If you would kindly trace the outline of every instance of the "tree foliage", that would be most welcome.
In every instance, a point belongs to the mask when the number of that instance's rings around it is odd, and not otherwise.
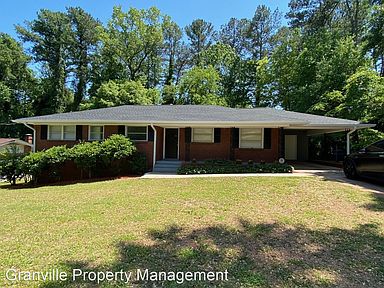
[[[220,74],[211,66],[206,67],[208,68],[195,67],[186,73],[182,80],[180,84],[180,93],[179,104],[193,104],[216,105],[226,105],[225,100],[218,95],[220,88]]]
[[[121,105],[131,105],[136,104],[141,105],[158,104],[160,100],[159,92],[155,89],[150,88],[150,89],[145,88],[140,81],[131,81],[127,80],[123,81],[115,81],[111,80],[101,85],[97,92],[96,97],[92,98],[92,107],[96,108],[109,107]]]
[[[0,122],[9,123],[13,119],[20,117],[92,108],[139,104],[204,104],[227,105],[231,107],[254,107],[267,106],[302,112],[357,119],[378,124],[379,129],[384,129],[382,122],[382,78],[384,74],[384,48],[383,43],[384,11],[382,0],[290,0],[287,16],[288,25],[282,26],[280,12],[263,5],[257,6],[251,19],[231,18],[216,31],[213,24],[203,19],[195,19],[183,29],[169,16],[163,14],[155,7],[143,9],[115,7],[107,24],[103,25],[90,14],[78,7],[70,7],[61,13],[44,9],[39,11],[36,18],[16,27],[21,40],[25,43],[25,53],[20,44],[8,35],[0,34],[0,107],[3,111],[0,115]],[[15,129],[0,125],[0,133],[5,136]]]

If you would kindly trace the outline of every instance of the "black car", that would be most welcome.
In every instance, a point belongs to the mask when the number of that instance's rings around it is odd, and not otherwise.
[[[345,158],[343,168],[344,166],[344,172],[347,178],[354,179],[360,176],[362,177],[373,178],[384,182],[384,140],[381,140],[355,153],[352,153]]]

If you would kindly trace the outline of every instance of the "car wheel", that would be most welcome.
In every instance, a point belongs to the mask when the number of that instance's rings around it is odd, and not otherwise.
[[[356,179],[357,177],[357,173],[355,165],[353,161],[349,159],[344,162],[343,168],[345,176],[350,179]]]

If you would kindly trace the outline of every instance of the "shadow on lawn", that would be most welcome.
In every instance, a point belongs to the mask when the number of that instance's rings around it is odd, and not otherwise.
[[[312,230],[302,227],[289,227],[278,224],[254,224],[240,219],[240,228],[236,230],[222,226],[214,226],[196,230],[187,233],[182,227],[174,226],[164,230],[149,231],[148,237],[153,241],[153,245],[143,245],[132,242],[120,242],[115,245],[119,256],[117,261],[109,266],[94,266],[90,263],[78,262],[61,263],[70,271],[75,268],[92,271],[112,271],[146,269],[153,271],[223,271],[228,268],[229,282],[186,282],[182,285],[178,285],[174,282],[136,282],[134,287],[209,287],[213,285],[224,287],[253,287],[257,286],[268,287],[327,287],[331,286],[344,287],[384,287],[384,238],[380,233],[377,226],[372,224],[360,226],[353,230],[332,229],[326,230]],[[58,282],[45,283],[40,287],[96,287],[95,283],[85,282]],[[105,285],[110,288],[124,286],[120,281]]]
[[[65,186],[79,184],[95,183],[100,182],[116,180],[121,179],[134,178],[138,178],[141,176],[133,175],[131,176],[126,176],[110,177],[98,178],[84,179],[63,181],[51,183],[40,183],[36,184],[30,183],[19,183],[15,185],[12,185],[8,183],[4,183],[3,185],[0,185],[0,189],[10,190],[25,189],[31,189],[43,187],[48,187]]]
[[[368,204],[364,205],[364,207],[370,210],[377,212],[384,212],[384,196],[374,196],[376,195],[372,196],[373,200],[374,201]]]

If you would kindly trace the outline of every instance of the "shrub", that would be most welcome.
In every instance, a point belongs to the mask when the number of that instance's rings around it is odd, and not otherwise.
[[[144,156],[135,155],[136,148],[130,140],[121,135],[112,135],[111,137],[101,142],[85,142],[75,145],[69,149],[64,146],[56,146],[43,151],[32,153],[21,159],[21,169],[24,174],[31,176],[35,183],[39,182],[40,177],[48,173],[50,177],[54,177],[60,180],[61,176],[60,172],[63,165],[67,160],[73,160],[77,167],[81,169],[81,177],[83,177],[83,170],[87,171],[90,179],[97,167],[101,167],[109,169],[110,174],[120,173],[123,164],[126,163],[133,167],[128,167],[128,170],[134,173],[141,173],[145,171],[146,161]],[[115,168],[117,173],[113,173]]]
[[[136,151],[136,147],[134,145],[129,139],[122,135],[115,134],[111,136],[102,142],[101,141],[100,152],[105,162],[110,164],[113,160],[117,160],[125,158],[130,156]]]
[[[44,151],[41,151],[37,152],[31,153],[25,156],[21,161],[21,168],[24,174],[27,175],[31,176],[33,181],[37,183],[40,176],[47,166],[46,160],[45,153]]]
[[[70,159],[70,153],[68,153],[69,149],[68,150],[66,146],[55,146],[45,150],[44,156],[48,171],[50,176],[53,177],[57,178],[61,178],[60,171],[60,169],[66,161]]]
[[[129,160],[129,171],[134,174],[141,175],[145,173],[147,165],[147,160],[145,154],[137,152],[136,152],[134,153],[133,153]]]
[[[81,169],[81,178],[83,178],[83,172],[85,169],[88,173],[88,177],[91,178],[93,171],[97,165],[100,160],[101,146],[99,142],[83,142],[77,145],[76,145],[70,149],[71,158],[72,158],[77,167]]]
[[[28,154],[21,161],[21,168],[24,175],[30,175],[36,184],[43,173],[48,173],[50,177],[61,178],[60,169],[65,162],[70,159],[70,155],[66,146],[55,146],[46,150]]]
[[[189,164],[182,167],[178,169],[177,173],[186,175],[191,174],[222,174],[245,173],[292,173],[292,167],[286,164],[272,163],[257,164],[251,165],[241,165],[236,162],[225,160],[210,160],[200,165],[193,165]]]
[[[16,184],[16,180],[21,179],[23,176],[22,170],[21,168],[20,161],[24,155],[17,152],[17,148],[14,144],[11,147],[4,152],[0,154],[0,176],[4,176],[11,185],[15,185]]]
[[[124,136],[115,134],[117,135],[113,135],[105,140],[100,144],[100,149],[101,159],[106,169],[109,169],[112,174],[117,175],[121,174],[122,167],[124,160],[131,156],[136,150],[136,148],[132,142]]]

